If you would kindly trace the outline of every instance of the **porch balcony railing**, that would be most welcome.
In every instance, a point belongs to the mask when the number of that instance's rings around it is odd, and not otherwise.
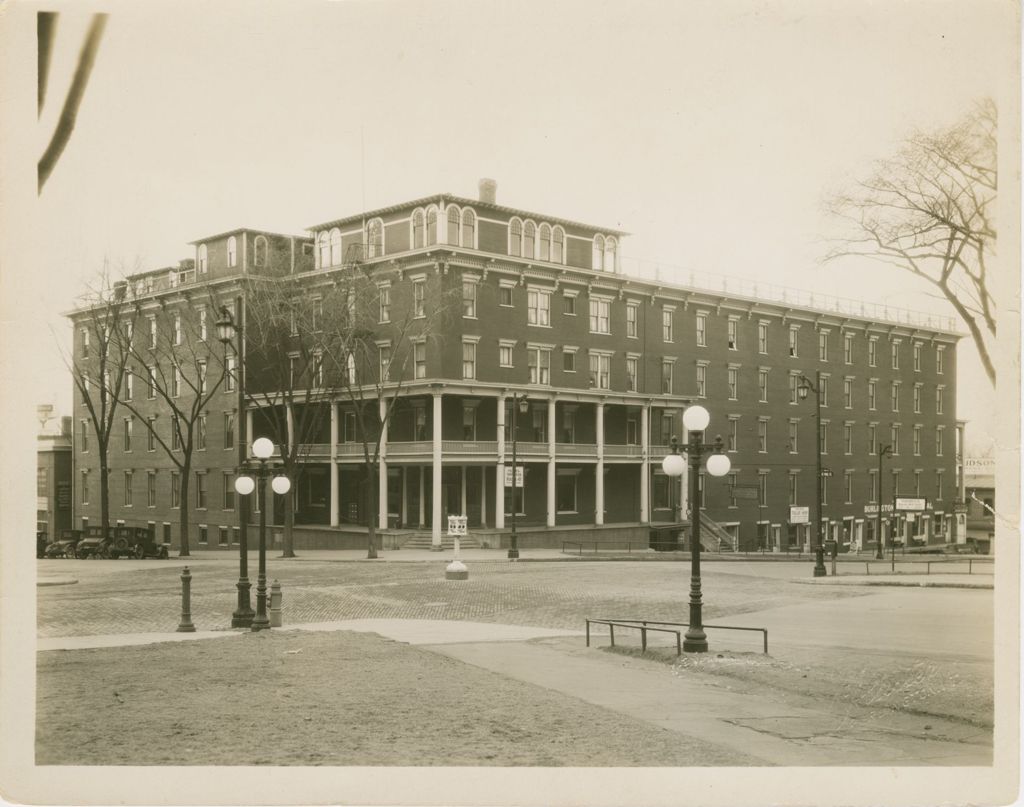
[[[444,455],[476,455],[493,459],[497,457],[498,441],[443,440],[442,451]],[[432,455],[433,443],[428,441],[404,441],[388,442],[387,457],[428,457]],[[597,457],[597,443],[556,443],[556,457]],[[641,458],[643,448],[639,445],[622,445],[605,443],[604,456],[610,458]],[[517,452],[520,457],[549,457],[549,443],[518,441]],[[328,460],[331,454],[330,443],[304,444],[300,457],[309,460]],[[337,454],[338,458],[361,457],[363,452],[362,442],[351,442],[337,444]],[[648,455],[654,458],[667,454],[670,450],[668,446],[651,445]],[[505,441],[505,461],[510,462],[512,453],[511,442]]]

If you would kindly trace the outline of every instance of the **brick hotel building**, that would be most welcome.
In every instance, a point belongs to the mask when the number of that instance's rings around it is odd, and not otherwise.
[[[513,504],[522,550],[576,540],[646,544],[650,523],[671,521],[677,494],[686,513],[686,476],[675,493],[660,468],[672,436],[682,434],[681,413],[689,402],[699,402],[712,413],[707,438],[721,434],[733,465],[728,477],[701,482],[709,548],[777,551],[808,544],[808,526],[789,524],[790,505],[815,506],[815,398],[797,395],[800,374],[821,382],[821,448],[824,468],[824,513],[832,537],[854,549],[873,543],[875,526],[865,507],[899,494],[929,499],[928,513],[891,529],[934,542],[952,541],[957,497],[956,333],[949,321],[762,286],[723,289],[722,282],[683,284],[644,270],[628,271],[619,250],[626,233],[496,204],[494,182],[482,181],[478,200],[442,194],[326,222],[305,238],[241,229],[195,241],[195,258],[168,269],[131,276],[127,287],[141,318],[158,309],[198,317],[195,301],[207,286],[229,299],[244,293],[244,280],[253,275],[300,275],[313,287],[356,264],[378,285],[382,313],[392,299],[417,297],[425,287],[462,289],[462,310],[440,339],[419,345],[383,443],[377,512],[363,512],[362,444],[352,438],[353,418],[339,394],[321,433],[305,454],[305,470],[294,490],[296,548],[364,547],[366,519],[375,519],[386,546],[441,544],[448,514],[466,514],[472,538],[484,545],[506,547]],[[111,440],[110,502],[112,523],[148,527],[176,546],[180,506],[188,508],[192,546],[225,547],[237,541],[235,501],[237,394],[225,383],[204,414],[203,442],[196,452],[191,501],[177,500],[174,466],[123,411],[124,432]],[[99,524],[98,463],[77,389],[74,453],[76,526]],[[525,481],[514,502],[504,474],[512,457],[511,401],[524,394],[529,402],[514,438]],[[89,309],[70,313],[80,356]],[[879,479],[878,447],[892,445]],[[247,410],[250,437],[261,430]]]

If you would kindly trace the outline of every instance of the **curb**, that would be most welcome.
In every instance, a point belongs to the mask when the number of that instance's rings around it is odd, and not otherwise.
[[[56,586],[77,584],[78,580],[74,578],[51,578],[47,579],[41,579],[37,580],[37,587]]]

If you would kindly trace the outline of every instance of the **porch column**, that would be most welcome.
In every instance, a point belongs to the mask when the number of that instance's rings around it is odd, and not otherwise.
[[[460,515],[466,516],[467,512],[467,467],[463,464],[460,468],[460,488],[461,500],[460,498],[461,510]]]
[[[547,500],[547,526],[553,527],[556,523],[556,399],[553,395],[549,402],[547,416],[548,446]]]
[[[604,402],[598,402],[596,410],[596,424],[597,462],[595,472],[595,525],[599,526],[604,525]]]
[[[378,469],[378,529],[386,529],[388,525],[388,480],[386,459],[387,455],[388,432],[387,423],[383,423],[381,431],[380,458]],[[383,422],[387,409],[385,400],[382,398],[379,403],[379,416]]]
[[[641,460],[640,471],[641,475],[640,484],[640,522],[646,524],[650,522],[650,495],[649,491],[650,475],[650,444],[649,440],[650,426],[650,403],[645,403],[641,409]]]
[[[495,528],[500,530],[505,528],[505,508],[504,501],[505,487],[504,483],[505,473],[505,421],[506,399],[503,394],[498,396],[497,409],[497,454],[495,500]]]
[[[425,466],[417,465],[418,475],[418,500],[419,504],[418,511],[418,527],[421,528],[425,527]]]
[[[439,390],[432,393],[432,413],[433,417],[432,452],[432,550],[437,551],[441,550],[442,529],[441,524],[442,516],[441,512],[442,504],[442,396]]]
[[[330,526],[335,527],[339,526],[339,477],[337,460],[338,428],[338,402],[330,402],[330,409]]]
[[[401,524],[404,528],[408,523],[408,501],[407,478],[408,466],[404,465],[401,468],[402,493],[401,491]]]
[[[479,466],[480,474],[480,514],[481,527],[487,527],[487,509],[486,486],[486,466]]]

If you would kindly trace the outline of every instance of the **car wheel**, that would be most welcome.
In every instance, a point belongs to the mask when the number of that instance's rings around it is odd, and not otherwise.
[[[135,559],[143,559],[145,556],[145,552],[144,547],[140,544],[135,546],[134,553]]]
[[[160,556],[159,554],[160,559],[168,559],[169,555],[168,551],[166,546],[162,546],[160,552]]]
[[[65,550],[65,557],[71,559],[77,559],[78,557],[77,551],[76,547],[72,546]]]

